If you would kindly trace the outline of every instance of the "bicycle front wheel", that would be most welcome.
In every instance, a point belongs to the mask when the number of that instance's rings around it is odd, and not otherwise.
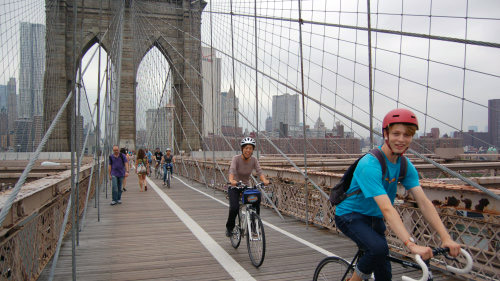
[[[319,280],[324,281],[328,280],[335,281],[342,281],[346,280],[351,277],[354,271],[353,269],[347,261],[339,257],[327,257],[320,262],[317,267],[314,274],[313,281],[317,281]]]
[[[260,218],[255,212],[251,212],[250,219],[250,225],[248,225],[248,235],[246,236],[248,253],[252,263],[256,267],[261,266],[264,260],[265,256],[265,245],[266,247],[265,238],[264,228]]]
[[[230,236],[230,240],[232,245],[235,249],[239,247],[241,240],[241,235],[240,218],[240,214],[239,212],[235,220],[235,226],[232,231],[232,235]]]

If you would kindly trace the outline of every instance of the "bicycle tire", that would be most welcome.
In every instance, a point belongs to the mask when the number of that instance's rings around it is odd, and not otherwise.
[[[264,260],[265,256],[265,245],[266,247],[265,238],[265,234],[263,224],[258,214],[253,212],[250,215],[250,225],[246,227],[248,228],[246,237],[248,253],[252,263],[256,267],[261,266]]]
[[[239,246],[241,241],[241,231],[240,216],[239,211],[235,220],[235,226],[232,231],[232,235],[230,237],[231,244],[236,250]]]
[[[341,281],[346,280],[351,277],[354,271],[353,267],[349,268],[350,263],[343,259],[339,257],[327,257],[321,261],[316,268],[314,274],[313,281],[327,281],[325,280]]]
[[[159,179],[161,175],[160,170],[159,168],[155,168],[155,171],[156,179]]]
[[[166,176],[167,184],[167,188],[171,188],[170,187],[171,174],[169,170],[167,168],[167,178]]]

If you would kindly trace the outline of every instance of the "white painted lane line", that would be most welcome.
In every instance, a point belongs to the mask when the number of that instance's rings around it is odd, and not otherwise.
[[[270,223],[266,221],[263,220],[263,223],[273,229],[297,241],[298,242],[307,246],[327,256],[339,256],[318,246],[299,237]],[[188,187],[214,200],[228,207],[230,205],[229,204],[218,199],[204,192],[193,187],[186,183],[176,176],[174,178],[178,180]]]
[[[216,241],[185,212],[166,194],[150,179],[146,178],[149,184],[157,193],[167,205],[188,228],[210,253],[224,268],[232,277],[235,280],[255,280],[248,272],[225,251]]]

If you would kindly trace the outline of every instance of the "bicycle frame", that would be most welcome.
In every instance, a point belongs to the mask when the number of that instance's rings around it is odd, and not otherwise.
[[[240,218],[241,234],[242,237],[246,237],[244,236],[247,235],[247,231],[251,226],[251,222],[250,217],[252,213],[256,214],[256,211],[252,204],[244,204],[240,202],[240,210],[239,214]]]
[[[430,260],[423,261],[419,255],[415,255],[415,262],[398,258],[390,255],[388,255],[387,258],[389,262],[397,263],[402,265],[406,267],[410,267],[416,269],[422,270],[422,277],[417,280],[406,276],[402,276],[402,281],[433,281],[433,277],[432,273],[429,269],[430,265]],[[446,268],[448,271],[456,273],[461,274],[469,272],[472,268],[472,259],[469,253],[463,249],[461,249],[461,253],[465,256],[467,261],[467,265],[462,269],[457,268],[453,267],[447,265]],[[362,250],[358,249],[356,254],[350,263],[341,280],[345,280],[349,271],[354,268],[357,263],[359,259],[363,254]],[[433,254],[436,255],[442,254],[446,254],[446,249],[441,248],[433,249]]]

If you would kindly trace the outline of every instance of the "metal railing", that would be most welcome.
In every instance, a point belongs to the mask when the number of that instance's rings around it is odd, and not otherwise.
[[[64,178],[59,177],[51,184],[44,187],[43,190],[52,190],[53,197],[43,204],[37,207],[35,211],[30,214],[26,214],[9,226],[2,229],[2,235],[0,241],[0,280],[36,280],[46,266],[50,261],[55,252],[66,208],[71,194],[69,180],[70,174],[66,172]],[[84,170],[82,169],[78,193],[78,204],[79,216],[83,214],[90,176],[91,167],[89,166]],[[95,194],[95,182],[93,179],[89,193],[89,199]],[[72,228],[71,220],[69,220],[65,228],[64,234],[66,235]],[[94,179],[97,175],[97,168],[93,173]],[[101,168],[101,177],[104,172]],[[47,179],[42,179],[46,184]],[[16,210],[17,214],[22,211]],[[36,184],[35,181],[29,184]],[[61,183],[66,184],[60,187]]]
[[[500,280],[500,230],[499,215],[484,213],[473,213],[477,216],[473,218],[465,216],[467,213],[452,207],[436,207],[442,220],[452,237],[470,253],[474,261],[474,266],[470,275],[464,277],[476,280]],[[297,180],[279,177],[275,177],[272,184],[266,191],[273,202],[281,213],[303,221],[308,217],[308,223],[327,228],[340,233],[336,227],[334,218],[335,209],[325,197],[318,191],[310,187],[307,201],[305,197],[305,183]],[[438,237],[417,208],[413,207],[414,202],[406,202],[395,205],[407,227],[419,244],[435,247],[441,246]],[[197,167],[194,161],[184,160],[177,172],[181,175],[199,182],[209,181],[215,189],[224,190],[225,183],[221,173],[214,173],[211,162],[197,162],[202,168]],[[387,238],[391,251],[404,255],[411,255],[405,249],[403,244],[388,227]],[[444,268],[442,260],[433,260],[433,266]],[[340,180],[340,176],[334,179],[330,176],[322,182],[330,183]],[[223,173],[227,173],[227,167],[219,165]],[[323,187],[323,191],[329,194],[329,187]],[[262,202],[264,206],[271,207],[270,202]]]

